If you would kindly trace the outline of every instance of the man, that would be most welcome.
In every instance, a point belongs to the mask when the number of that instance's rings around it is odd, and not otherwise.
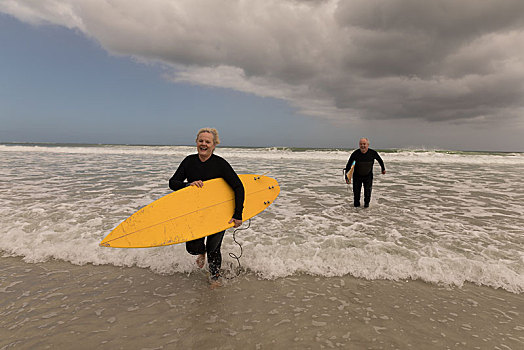
[[[376,159],[380,165],[382,174],[386,174],[386,170],[383,161],[379,155],[375,150],[369,148],[369,140],[366,138],[361,138],[359,142],[359,148],[352,153],[345,168],[346,183],[350,184],[351,180],[347,178],[347,174],[351,168],[353,161],[355,161],[355,166],[352,178],[353,178],[354,206],[359,208],[360,204],[361,189],[364,185],[364,207],[369,207],[371,196],[373,177],[373,168],[374,160]]]

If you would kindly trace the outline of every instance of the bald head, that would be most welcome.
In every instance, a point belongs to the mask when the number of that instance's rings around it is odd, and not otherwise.
[[[359,140],[359,149],[360,149],[362,153],[366,153],[368,151],[369,147],[369,139],[364,137]]]

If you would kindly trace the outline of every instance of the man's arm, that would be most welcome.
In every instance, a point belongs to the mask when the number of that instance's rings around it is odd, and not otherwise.
[[[348,173],[351,168],[353,161],[357,160],[356,159],[355,152],[355,150],[351,155],[349,159],[345,168],[345,170],[346,174]]]
[[[381,167],[381,170],[382,174],[385,174],[386,172],[385,166],[383,161],[379,154],[375,150],[375,158],[378,162]]]

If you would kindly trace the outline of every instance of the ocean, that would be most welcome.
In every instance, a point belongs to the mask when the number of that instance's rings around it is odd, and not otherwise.
[[[405,348],[425,344],[424,348],[474,348],[483,344],[491,348],[524,348],[524,153],[455,152],[440,150],[378,150],[388,169],[384,176],[376,163],[371,208],[353,208],[351,190],[344,182],[342,172],[352,150],[217,147],[215,153],[227,159],[237,173],[266,174],[280,182],[281,195],[268,209],[252,219],[249,228],[235,232],[235,239],[242,247],[240,266],[228,253],[239,254],[240,249],[229,229],[222,245],[224,275],[232,277],[219,291],[207,290],[203,271],[198,270],[183,244],[145,249],[118,249],[101,247],[97,244],[124,219],[147,204],[169,193],[168,181],[185,155],[195,153],[195,146],[163,146],[30,144],[0,144],[0,249],[3,266],[1,293],[6,296],[0,325],[12,335],[0,338],[0,349],[68,344],[68,336],[39,339],[34,333],[35,324],[48,336],[74,316],[59,306],[67,300],[78,299],[72,308],[96,297],[80,297],[83,283],[94,293],[107,285],[103,300],[108,304],[87,315],[86,327],[94,327],[102,317],[108,330],[86,338],[111,348],[111,338],[130,342],[126,348],[169,348],[170,344],[226,349],[245,343],[254,348],[275,348],[274,338],[259,333],[282,325],[289,343],[282,348],[321,348],[353,346],[357,348]],[[486,338],[480,332],[464,347],[459,346],[479,315],[458,325],[457,339],[446,337],[438,330],[428,333],[424,344],[416,333],[408,336],[391,326],[384,327],[380,322],[402,325],[411,317],[409,312],[401,320],[394,316],[411,304],[418,304],[420,317],[435,304],[462,300],[462,307],[483,305],[482,298],[495,304],[486,304],[486,315],[503,313],[508,330]],[[236,311],[225,318],[194,309],[173,322],[193,322],[192,326],[171,327],[151,336],[156,339],[137,343],[132,333],[124,336],[136,323],[117,329],[125,317],[106,315],[109,308],[116,315],[118,307],[110,301],[132,285],[142,291],[127,307],[146,310],[150,305],[179,305],[182,309],[195,302],[195,295],[204,295],[212,305],[229,303],[228,298],[246,298],[245,302],[229,306]],[[346,331],[339,318],[350,309],[362,311],[360,328],[373,334],[359,338],[350,325]],[[259,293],[257,305],[278,304],[257,321],[237,323]],[[32,319],[26,312],[34,301],[58,299],[53,307]],[[387,299],[393,295],[409,299],[391,310],[376,298]],[[173,286],[172,291],[148,293],[148,283]],[[373,317],[373,309],[362,306],[362,299],[383,310],[382,317]],[[67,287],[76,273],[90,279]],[[38,299],[39,286],[30,280],[51,284]],[[440,323],[450,335],[457,327],[449,321]],[[267,329],[259,329],[272,315],[285,318],[268,322]],[[350,289],[351,297],[333,292]],[[294,322],[305,322],[309,328],[298,327]],[[126,274],[132,275],[126,288]],[[266,299],[272,293],[276,302]],[[216,326],[227,325],[228,332]],[[49,276],[58,277],[53,285]],[[220,309],[226,315],[231,309]]]

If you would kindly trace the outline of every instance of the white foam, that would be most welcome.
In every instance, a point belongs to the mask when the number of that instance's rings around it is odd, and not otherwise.
[[[139,146],[117,145],[83,146],[56,146],[34,145],[16,145],[0,144],[0,152],[19,152],[42,153],[75,154],[138,155],[158,155],[185,156],[196,152],[195,146]],[[426,150],[398,150],[394,152],[382,152],[381,157],[386,161],[406,161],[420,163],[440,163],[445,164],[449,163],[476,164],[511,164],[520,165],[524,164],[524,153],[488,154],[471,152],[467,153]],[[215,153],[224,157],[240,157],[250,159],[310,160],[343,160],[347,161],[352,150],[340,150],[310,149],[294,151],[288,148],[233,148],[218,146]]]
[[[461,285],[467,281],[519,293],[524,291],[524,261],[522,229],[524,222],[522,174],[524,167],[521,155],[453,155],[434,152],[420,156],[420,152],[384,153],[388,174],[384,176],[376,174],[371,209],[353,208],[351,194],[342,182],[339,169],[344,168],[348,153],[340,151],[316,151],[300,152],[272,149],[226,149],[220,150],[239,173],[261,173],[269,170],[281,185],[281,194],[275,203],[252,221],[252,227],[236,234],[243,247],[242,266],[264,278],[275,278],[304,273],[327,276],[351,275],[369,279],[420,279],[428,282]],[[196,271],[194,259],[186,253],[184,245],[144,249],[110,249],[97,246],[102,238],[121,221],[141,207],[169,192],[167,181],[185,155],[194,152],[191,147],[104,146],[96,147],[0,146],[0,249],[4,255],[18,255],[31,262],[59,259],[76,264],[105,264],[146,267],[163,274]],[[226,253],[239,251],[229,231],[223,243],[224,269],[235,268],[236,262]]]

